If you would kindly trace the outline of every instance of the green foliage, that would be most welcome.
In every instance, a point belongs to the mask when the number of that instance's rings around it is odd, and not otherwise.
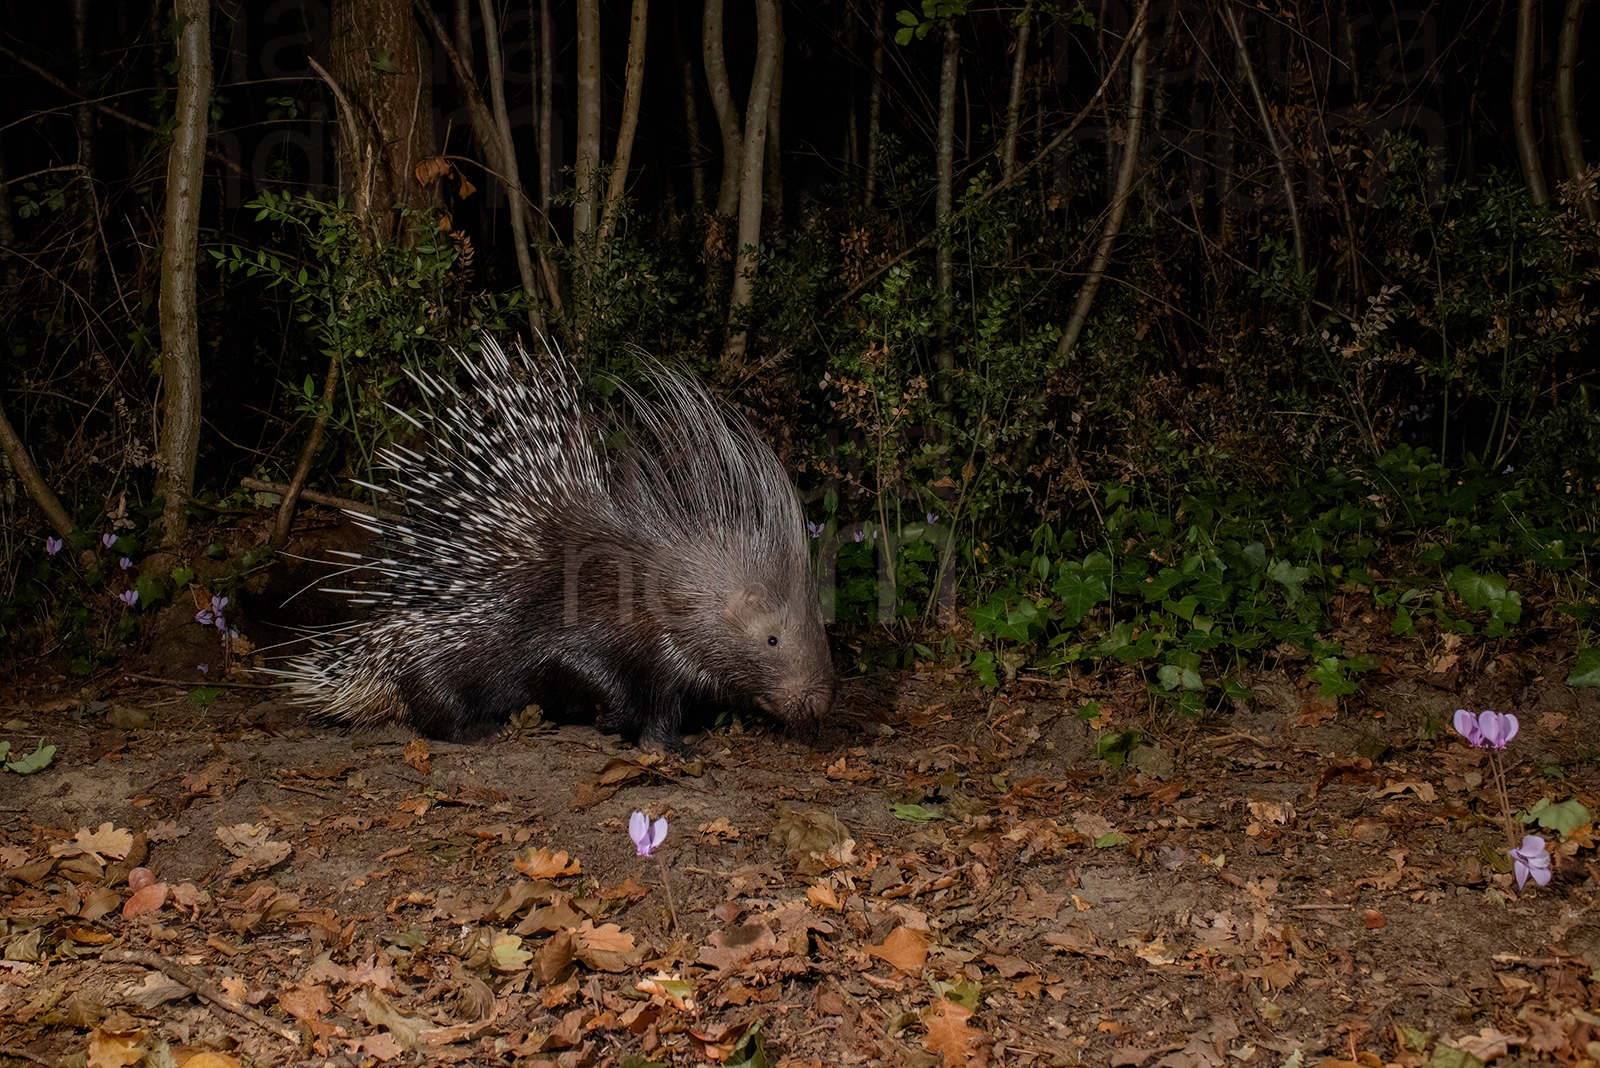
[[[32,752],[15,756],[11,756],[11,743],[7,741],[0,741],[0,764],[5,770],[13,773],[27,775],[36,773],[51,765],[56,749],[54,745],[45,745],[42,737]]]
[[[267,192],[251,203],[257,221],[276,226],[288,246],[283,252],[261,248],[249,253],[236,244],[210,252],[220,270],[264,280],[269,291],[280,291],[291,301],[296,318],[321,356],[336,361],[340,375],[327,432],[331,447],[324,446],[322,466],[372,482],[375,452],[390,441],[407,437],[414,425],[409,413],[424,401],[407,376],[426,372],[452,379],[455,369],[452,348],[466,350],[476,346],[481,331],[504,334],[521,298],[473,293],[460,270],[461,252],[427,215],[407,214],[404,240],[382,241],[343,203]],[[285,385],[298,414],[316,416],[323,403],[320,383],[326,370],[318,366],[318,374]],[[291,470],[296,457],[286,452],[278,462]]]

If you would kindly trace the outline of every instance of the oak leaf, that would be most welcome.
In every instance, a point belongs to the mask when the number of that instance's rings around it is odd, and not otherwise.
[[[976,1068],[986,1063],[986,1052],[981,1044],[983,1033],[970,1025],[971,1010],[951,1000],[940,998],[923,1011],[923,1022],[926,1033],[923,1048],[941,1055],[943,1068]]]

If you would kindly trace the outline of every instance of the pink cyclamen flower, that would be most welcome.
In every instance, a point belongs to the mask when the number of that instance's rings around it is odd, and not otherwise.
[[[1453,721],[1454,728],[1474,747],[1488,746],[1497,749],[1504,749],[1520,730],[1519,719],[1513,714],[1486,710],[1476,715],[1465,709],[1456,711]]]
[[[118,536],[114,533],[104,533],[101,539],[103,547],[109,549],[115,544]]]
[[[51,556],[58,554],[63,547],[64,543],[62,539],[51,537],[45,538],[45,546],[47,554]]]
[[[133,566],[133,562],[130,557],[122,556],[119,561],[119,567],[123,570],[128,570]]]
[[[137,590],[128,590],[123,592],[119,595],[119,599],[126,605],[130,607],[138,603],[139,595]]]
[[[652,827],[648,816],[643,811],[635,811],[630,819],[629,834],[635,845],[639,856],[648,857],[652,855],[653,850],[663,842],[667,832],[667,821],[663,818],[657,819]]]
[[[1513,862],[1515,875],[1518,886],[1522,887],[1530,876],[1540,886],[1546,886],[1552,879],[1551,861],[1544,838],[1530,835],[1523,838],[1521,847],[1509,850],[1509,855]]]

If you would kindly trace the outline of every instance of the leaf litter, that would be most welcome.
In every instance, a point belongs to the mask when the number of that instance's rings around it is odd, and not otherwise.
[[[1600,706],[1556,685],[1520,695],[1539,756],[1507,768],[1514,804],[1552,839],[1553,884],[1519,889],[1500,853],[1496,801],[1479,752],[1418,728],[1469,698],[1394,683],[1384,705],[1347,700],[1333,715],[1303,716],[1302,695],[1201,724],[1148,716],[1129,674],[1015,682],[996,699],[956,674],[913,672],[883,708],[845,702],[844,721],[813,744],[751,725],[709,733],[687,767],[578,727],[517,731],[476,746],[339,735],[280,712],[217,701],[199,723],[155,701],[149,728],[50,722],[51,764],[13,779],[0,816],[0,1054],[91,1065],[506,1064],[634,1068],[655,1064],[1155,1065],[1159,1068],[1469,1068],[1509,1058],[1600,1067],[1600,925],[1592,822],[1600,778],[1572,741],[1600,735]],[[673,827],[648,864],[628,840],[629,813],[644,809]],[[1140,735],[1139,759],[1115,764],[1093,755],[1111,722]],[[1071,714],[1093,701],[1100,726]],[[867,713],[883,731],[849,725]]]

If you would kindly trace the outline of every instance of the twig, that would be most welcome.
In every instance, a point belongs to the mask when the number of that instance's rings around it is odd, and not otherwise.
[[[401,514],[349,498],[342,497],[304,488],[300,493],[301,498],[312,503],[347,511],[368,514],[384,520],[395,520],[403,518]],[[286,494],[290,488],[288,484],[261,480],[247,477],[240,480],[240,484],[248,489],[282,495]]]
[[[48,1059],[32,1053],[19,1047],[9,1046],[0,1046],[0,1057],[21,1059],[52,1068],[60,1062],[58,1060]]]
[[[136,964],[159,971],[173,981],[188,988],[195,996],[230,1014],[246,1021],[301,1048],[304,1042],[299,1032],[279,1025],[260,1012],[231,998],[202,974],[150,952],[133,950],[113,950],[102,955],[102,959],[111,962]]]
[[[309,437],[294,475],[282,497],[270,544],[275,548],[281,548],[287,540],[298,502],[303,493],[318,449],[321,443],[333,406],[336,386],[340,372],[336,347],[330,354],[323,392]]]
[[[192,687],[245,688],[254,689],[281,689],[284,684],[274,683],[256,683],[232,682],[223,680],[185,681],[149,675],[125,674],[118,676],[119,681],[153,685],[169,685],[187,688]]]

